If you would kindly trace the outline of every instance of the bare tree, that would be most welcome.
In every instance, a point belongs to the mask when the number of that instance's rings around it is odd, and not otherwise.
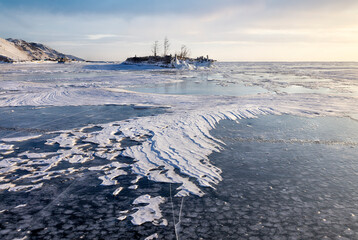
[[[164,56],[168,55],[169,50],[170,46],[170,45],[169,41],[167,37],[165,37],[164,40],[163,44],[164,52]]]
[[[155,41],[152,47],[152,52],[154,56],[157,56],[159,49],[159,42],[157,41]]]
[[[179,55],[180,58],[188,58],[190,54],[190,50],[185,46],[187,45],[182,45],[181,48]]]

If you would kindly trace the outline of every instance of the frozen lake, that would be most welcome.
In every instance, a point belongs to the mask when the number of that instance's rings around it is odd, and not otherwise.
[[[0,238],[62,239],[97,238],[144,239],[148,237],[166,239],[198,239],[358,239],[357,183],[358,157],[358,63],[217,63],[214,68],[195,71],[128,66],[117,64],[0,64]]]
[[[219,236],[225,239],[247,239],[255,237],[261,239],[334,239],[338,236],[348,239],[354,239],[358,230],[357,205],[358,193],[356,189],[358,182],[358,158],[357,143],[358,123],[349,119],[333,118],[319,118],[313,119],[288,116],[267,116],[243,121],[239,124],[225,120],[213,131],[213,135],[226,143],[225,150],[219,153],[212,154],[210,158],[214,164],[223,170],[223,180],[217,187],[217,191],[212,191],[201,199],[187,200],[183,219],[186,219],[183,229],[188,229],[184,238],[190,238],[193,232],[204,239],[213,239]],[[351,135],[349,141],[345,136]]]

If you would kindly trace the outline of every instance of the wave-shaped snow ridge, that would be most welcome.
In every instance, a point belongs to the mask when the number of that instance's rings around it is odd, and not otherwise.
[[[57,137],[47,140],[47,144],[53,144],[58,143],[61,148],[55,152],[49,152],[41,156],[21,161],[21,165],[15,167],[16,161],[8,166],[10,171],[23,168],[31,168],[32,173],[21,177],[26,178],[40,177],[37,182],[57,176],[58,172],[53,173],[52,168],[56,167],[62,160],[71,163],[82,163],[93,160],[97,156],[114,162],[115,168],[104,171],[105,175],[101,176],[101,180],[108,179],[107,184],[118,184],[113,179],[117,176],[127,174],[122,168],[129,167],[132,173],[136,174],[140,177],[146,177],[151,181],[182,184],[178,189],[177,196],[184,196],[191,194],[202,196],[203,192],[201,187],[213,187],[221,181],[221,170],[210,163],[208,157],[212,152],[220,150],[223,143],[211,136],[210,132],[220,120],[225,119],[237,120],[243,118],[251,118],[261,114],[279,113],[273,110],[253,106],[243,107],[239,109],[230,109],[230,105],[226,107],[203,111],[179,112],[139,118],[128,121],[119,121],[101,125],[101,130],[88,133],[79,129],[61,131]],[[119,155],[133,158],[136,161],[128,166],[117,166],[116,159]],[[129,138],[142,144],[123,147],[121,141]],[[82,143],[92,143],[97,146],[95,151],[85,151]],[[35,170],[32,165],[40,161],[44,166]],[[19,153],[19,158],[23,155],[32,156],[30,152]],[[69,169],[68,173],[72,173],[74,169]],[[74,171],[81,171],[80,168]],[[53,155],[49,158],[45,157]]]
[[[57,136],[47,140],[48,145],[58,144],[59,149],[54,152],[34,153],[27,151],[18,153],[14,159],[4,159],[0,160],[1,171],[4,175],[0,185],[0,189],[11,191],[31,191],[42,187],[45,182],[51,179],[88,171],[96,171],[102,186],[116,186],[117,190],[112,193],[116,195],[125,188],[134,192],[138,187],[137,183],[139,179],[145,177],[149,180],[157,182],[179,184],[175,196],[182,197],[192,194],[192,195],[203,196],[205,187],[214,188],[222,179],[221,175],[222,171],[211,163],[208,156],[215,151],[220,151],[224,143],[212,136],[210,132],[220,120],[226,119],[237,120],[247,118],[254,118],[259,115],[274,114],[282,114],[270,108],[266,108],[250,105],[239,107],[235,105],[229,105],[215,108],[189,111],[179,111],[152,116],[137,118],[130,121],[120,121],[98,125],[100,130],[91,132],[84,131],[90,126],[79,129],[66,130],[57,132]],[[135,207],[117,219],[123,220],[128,216],[132,216],[132,224],[140,224],[150,221],[166,225],[166,220],[162,216],[159,210],[159,205],[165,201],[162,197],[156,197],[154,205],[143,207]],[[134,185],[127,186],[116,180],[121,175],[136,174],[137,178],[130,183]],[[16,181],[11,181],[12,174],[20,170],[24,170],[28,173],[19,177],[19,181],[29,180],[27,185],[22,185]],[[109,160],[104,164],[87,168],[80,165],[98,158]],[[121,163],[118,156],[130,157],[135,160],[131,163]],[[58,170],[57,166],[65,161],[69,168]],[[124,140],[129,140],[140,143],[127,145]],[[87,145],[96,146],[90,151],[86,150]],[[148,214],[151,210],[155,208],[155,214]],[[10,147],[2,145],[4,149]],[[133,214],[135,210],[139,212]],[[143,189],[139,190],[143,193]]]
[[[199,186],[208,187],[213,187],[221,181],[221,170],[210,163],[208,157],[212,152],[221,150],[221,142],[210,135],[210,132],[220,120],[227,119],[236,120],[244,118],[253,118],[260,114],[278,114],[278,112],[268,108],[260,108],[252,106],[248,108],[236,109],[225,108],[218,111],[218,109],[205,112],[200,112],[196,111],[189,114],[177,114],[153,117],[142,118],[121,124],[120,131],[126,136],[134,139],[139,136],[148,135],[152,135],[142,144],[129,147],[122,152],[122,155],[133,158],[137,160],[132,166],[132,171],[137,174],[146,177],[151,180],[160,182],[181,183],[177,196],[184,196],[189,194],[193,194],[201,196],[203,193]],[[175,173],[174,169],[178,169],[182,174],[196,179],[197,183],[192,182],[187,178]]]

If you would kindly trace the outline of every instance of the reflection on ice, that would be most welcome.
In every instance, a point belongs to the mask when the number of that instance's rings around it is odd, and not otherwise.
[[[134,87],[128,88],[129,90],[147,93],[166,94],[192,95],[222,95],[237,96],[252,95],[262,93],[267,93],[267,90],[257,86],[246,86],[243,84],[238,83],[234,84],[225,84],[215,83],[209,80],[203,81],[191,81],[186,80],[176,83],[171,83],[163,84],[147,87]]]

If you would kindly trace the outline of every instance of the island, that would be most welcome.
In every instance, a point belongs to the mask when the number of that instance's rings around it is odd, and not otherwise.
[[[123,63],[123,64],[136,65],[151,65],[168,68],[179,68],[194,69],[202,67],[211,67],[212,65],[216,60],[210,59],[209,56],[203,57],[203,56],[195,58],[184,57],[176,55],[172,56],[173,55],[167,55],[165,56],[152,56],[136,57],[138,56],[127,58]]]
[[[216,60],[210,59],[208,55],[206,57],[202,56],[195,58],[189,58],[190,52],[186,45],[182,45],[179,52],[173,55],[169,53],[170,42],[166,36],[163,42],[163,55],[161,56],[158,55],[159,49],[159,42],[155,41],[153,45],[151,50],[154,55],[148,56],[138,57],[136,56],[127,58],[123,63],[129,65],[141,65],[139,66],[146,65],[155,66],[168,68],[187,69],[195,69],[203,67],[211,67]]]

